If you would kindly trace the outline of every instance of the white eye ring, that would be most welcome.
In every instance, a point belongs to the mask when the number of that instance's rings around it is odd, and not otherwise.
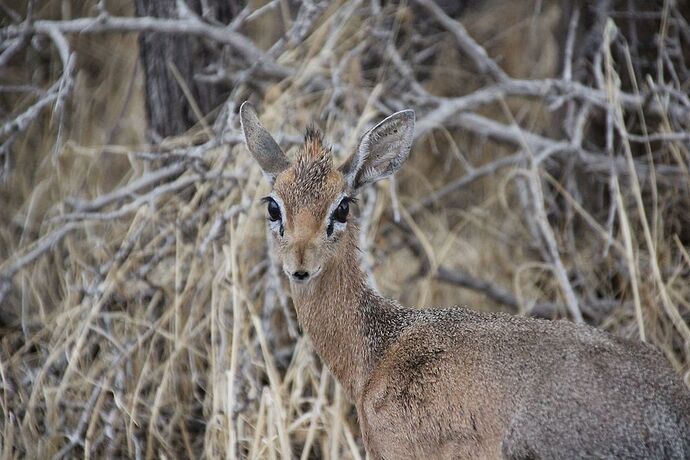
[[[340,233],[346,229],[347,222],[340,222],[336,220],[331,218],[327,227],[326,231],[327,237],[331,238],[335,235]]]
[[[281,233],[281,237],[283,235],[282,234],[281,230],[283,226],[282,219],[279,219],[274,221],[269,219],[268,221],[268,225],[271,230],[275,233]]]

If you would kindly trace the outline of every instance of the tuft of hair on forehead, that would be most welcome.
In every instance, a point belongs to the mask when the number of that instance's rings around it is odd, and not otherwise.
[[[294,185],[300,190],[312,195],[313,197],[321,195],[322,189],[325,184],[329,174],[333,169],[333,161],[330,147],[325,146],[323,142],[323,137],[321,133],[314,125],[310,125],[307,129],[304,139],[304,144],[298,153],[294,167]]]
[[[330,148],[326,148],[323,143],[323,136],[319,129],[312,123],[307,127],[304,139],[303,149],[300,156],[306,156],[307,159],[316,160],[325,155],[330,154]]]
[[[319,130],[312,124],[307,128],[304,140],[304,144],[298,153],[295,168],[297,178],[303,180],[310,179],[315,182],[320,177],[324,177],[333,167],[331,149],[327,147],[323,144],[323,136]]]

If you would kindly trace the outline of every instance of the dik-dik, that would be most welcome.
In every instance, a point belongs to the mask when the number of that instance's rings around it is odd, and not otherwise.
[[[433,309],[407,308],[373,291],[358,264],[357,229],[349,211],[357,193],[365,186],[395,173],[408,157],[413,139],[414,111],[406,110],[393,114],[364,134],[356,150],[337,168],[319,133],[310,128],[294,162],[290,161],[270,134],[262,127],[253,108],[246,102],[239,111],[248,150],[259,164],[273,188],[266,201],[269,227],[284,271],[289,280],[298,320],[318,353],[356,406],[365,448],[371,459],[438,458],[690,458],[690,393],[659,352],[640,342],[622,339],[587,326],[494,313],[483,313],[460,307]]]

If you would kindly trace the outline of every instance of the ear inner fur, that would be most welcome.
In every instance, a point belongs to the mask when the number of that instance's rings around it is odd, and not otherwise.
[[[396,113],[386,118],[364,134],[357,149],[339,168],[345,177],[350,189],[354,191],[365,185],[389,176],[400,168],[409,155],[413,140],[415,119],[414,112],[410,110],[405,110]]]

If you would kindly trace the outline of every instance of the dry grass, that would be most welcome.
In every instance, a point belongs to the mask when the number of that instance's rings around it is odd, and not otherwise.
[[[288,294],[265,241],[264,209],[257,204],[268,189],[241,142],[235,111],[246,97],[260,105],[264,123],[291,145],[313,118],[322,126],[340,159],[351,149],[362,129],[388,111],[410,105],[422,122],[439,102],[433,97],[454,98],[488,86],[444,29],[429,19],[421,6],[387,6],[379,18],[362,2],[333,1],[304,39],[285,48],[275,61],[296,70],[289,78],[237,85],[224,105],[189,132],[158,145],[147,145],[142,74],[135,35],[110,34],[69,37],[78,59],[62,142],[55,147],[60,118],[45,110],[11,145],[12,168],[0,189],[0,388],[2,457],[135,457],[364,458],[353,408],[298,330]],[[567,151],[537,163],[545,147],[527,136],[537,134],[560,141],[577,135],[561,130],[576,125],[586,100],[508,96],[470,110],[489,119],[521,125],[523,141],[511,142],[468,125],[459,115],[446,118],[418,138],[410,160],[396,180],[366,192],[359,207],[364,221],[364,262],[382,293],[421,306],[457,304],[568,318],[568,289],[587,321],[622,336],[643,338],[660,348],[681,374],[690,381],[690,264],[688,138],[636,142],[624,134],[687,133],[690,125],[675,118],[667,101],[631,109],[622,98],[663,82],[653,76],[636,81],[613,43],[601,49],[601,89],[608,110],[586,109],[580,132],[583,150],[619,160],[620,170]],[[562,11],[548,1],[539,12],[526,0],[501,9],[491,2],[466,12],[462,22],[511,77],[533,80],[560,75],[558,29]],[[61,72],[59,56],[46,45],[41,53],[31,49],[2,70],[3,84],[47,87]],[[517,305],[497,305],[482,288],[464,289],[437,277],[438,267],[478,277],[512,294]],[[436,190],[499,159],[523,153],[526,158],[482,176],[421,207]],[[33,93],[2,93],[3,123],[35,101]],[[389,39],[429,94],[413,91],[384,47]],[[280,7],[254,20],[246,30],[251,37],[281,20]],[[36,12],[39,17],[64,18],[57,1],[49,1]],[[607,114],[616,122],[610,151],[606,150]],[[142,179],[163,171],[173,171],[160,180],[139,188]],[[72,7],[75,18],[93,13],[91,6]],[[131,14],[125,2],[117,8],[109,4],[111,14]],[[687,91],[689,83],[679,72],[677,91]],[[377,37],[379,30],[395,30],[393,37]]]

